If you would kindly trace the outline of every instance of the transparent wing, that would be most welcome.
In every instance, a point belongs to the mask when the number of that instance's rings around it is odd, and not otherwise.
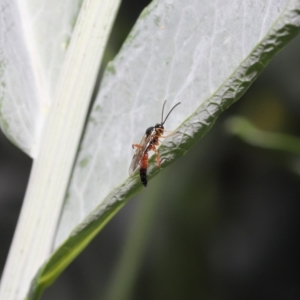
[[[136,169],[137,169],[142,158],[149,145],[152,135],[150,135],[147,137],[144,135],[139,145],[142,147],[140,148],[136,148],[131,164],[129,168],[129,175],[132,175]]]

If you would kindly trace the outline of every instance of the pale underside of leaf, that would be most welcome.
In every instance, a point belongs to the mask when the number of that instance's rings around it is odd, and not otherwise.
[[[128,169],[133,153],[130,144],[139,142],[146,129],[160,121],[161,109],[164,100],[167,99],[166,112],[176,103],[181,102],[180,106],[174,110],[165,125],[166,129],[173,130],[193,113],[202,104],[210,100],[210,109],[219,111],[226,100],[211,98],[230,78],[266,36],[288,7],[289,0],[225,1],[213,1],[209,0],[197,1],[183,1],[154,1],[142,14],[116,59],[108,66],[89,120],[87,128],[72,178],[56,241],[56,246],[65,240],[72,229],[84,219],[91,210],[101,203],[108,193],[128,177]],[[205,120],[210,111],[203,111],[196,119],[185,124],[184,134],[190,138],[196,137],[201,127],[210,125]],[[245,83],[238,88],[243,91],[256,76],[258,72],[250,72],[240,79]],[[241,92],[233,89],[228,98],[233,99]],[[183,143],[184,137],[176,135],[167,141],[180,139]]]
[[[65,54],[81,4],[82,0],[52,1],[32,1],[2,0],[0,6],[0,26],[1,30],[0,41],[0,121],[1,129],[12,142],[32,157],[36,156],[38,149],[43,126],[52,101],[57,81]]]

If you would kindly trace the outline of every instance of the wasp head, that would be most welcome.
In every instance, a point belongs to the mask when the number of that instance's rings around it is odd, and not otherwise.
[[[162,135],[164,131],[164,127],[163,124],[159,123],[157,124],[156,124],[154,128],[156,132],[156,134],[161,135]]]
[[[153,127],[156,129],[164,129],[164,128],[163,124],[159,123],[158,123]]]

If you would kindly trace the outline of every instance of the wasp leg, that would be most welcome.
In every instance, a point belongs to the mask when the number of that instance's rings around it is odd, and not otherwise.
[[[167,158],[163,157],[165,158],[161,158],[160,163],[164,162],[163,161],[163,160],[167,160]]]
[[[155,152],[156,156],[156,163],[157,167],[160,167],[161,163],[160,155],[159,154],[157,149],[156,148],[155,146],[154,149],[151,149]]]
[[[176,134],[177,132],[178,134],[178,131],[174,131],[169,134],[165,136],[161,135],[163,136],[160,136],[160,138],[167,138],[172,136]],[[166,131],[166,130],[165,129],[165,131]]]
[[[148,149],[150,151],[154,151],[156,155],[156,163],[157,167],[160,167],[161,162],[159,153],[158,152],[158,151],[154,145],[150,145]]]
[[[135,147],[140,149],[144,148],[140,145],[138,144],[132,144],[132,148],[134,149]]]

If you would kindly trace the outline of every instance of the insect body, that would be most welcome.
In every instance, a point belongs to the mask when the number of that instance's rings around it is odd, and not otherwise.
[[[148,151],[154,151],[156,155],[156,165],[159,167],[161,163],[160,157],[156,147],[159,145],[159,138],[165,138],[164,133],[164,124],[169,116],[173,109],[181,103],[179,102],[173,107],[168,114],[164,120],[163,118],[164,108],[166,100],[163,105],[161,123],[158,123],[154,126],[149,127],[146,131],[140,143],[138,144],[133,144],[132,147],[136,149],[129,170],[129,174],[132,175],[137,168],[140,167],[139,171],[140,173],[140,179],[144,186],[147,186],[147,178],[148,156]]]
[[[140,164],[140,168],[139,173],[140,171],[140,177],[141,181],[145,187],[146,185],[147,187],[147,175],[148,159],[148,152],[145,152],[141,159]]]

